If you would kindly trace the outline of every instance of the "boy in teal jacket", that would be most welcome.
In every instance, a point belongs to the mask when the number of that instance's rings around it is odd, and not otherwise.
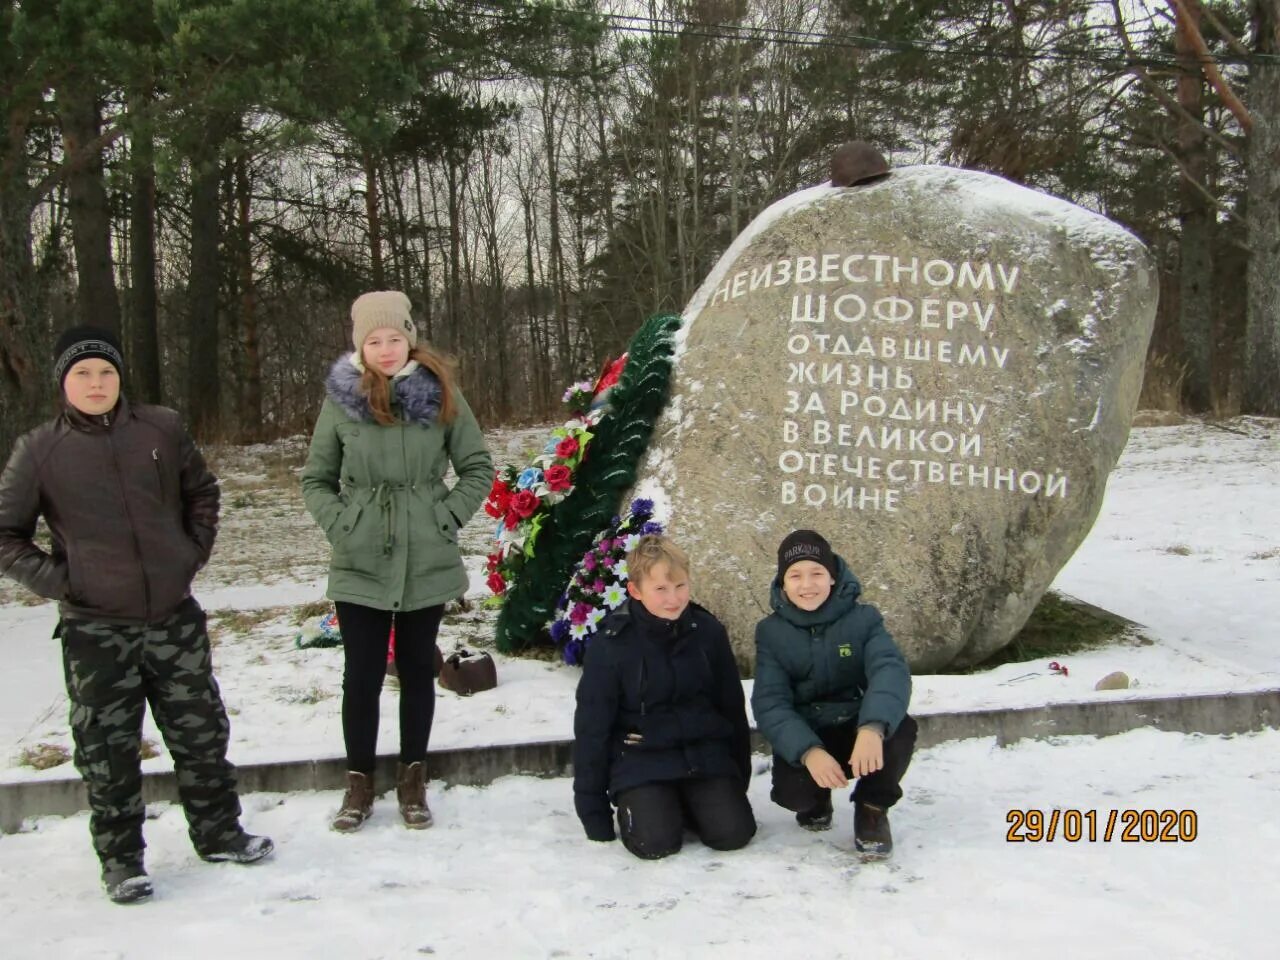
[[[886,860],[893,850],[887,810],[902,797],[900,782],[910,763],[918,727],[907,713],[911,687],[909,667],[874,606],[859,602],[861,583],[823,537],[812,530],[796,530],[784,539],[778,550],[778,573],[771,590],[772,614],[759,622],[756,629],[756,676],[751,701],[757,725],[774,750],[771,799],[795,813],[798,824],[810,830],[827,830],[832,821],[831,791],[857,779],[852,796],[855,806],[855,846],[864,860]]]

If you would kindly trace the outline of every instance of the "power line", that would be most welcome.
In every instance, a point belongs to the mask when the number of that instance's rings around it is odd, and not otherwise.
[[[585,12],[556,7],[551,11],[562,18],[588,17],[606,21],[608,32],[768,43],[773,45],[897,53],[916,53],[969,61],[998,59],[1012,61],[1082,63],[1114,70],[1125,70],[1132,66],[1178,69],[1182,65],[1173,57],[1132,57],[1120,48],[1096,50],[1067,47],[1052,50],[1018,51],[987,45],[875,37],[851,34],[729,23],[698,23],[675,17],[659,17],[599,12]],[[1259,53],[1246,56],[1225,53],[1214,57],[1218,65],[1248,65],[1274,61],[1280,65],[1280,56]],[[474,15],[490,20],[506,20],[501,13],[472,2],[465,4]]]

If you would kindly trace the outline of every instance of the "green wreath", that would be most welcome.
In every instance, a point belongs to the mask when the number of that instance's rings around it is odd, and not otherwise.
[[[510,653],[550,639],[543,631],[554,616],[557,601],[578,562],[598,532],[609,526],[627,491],[634,485],[640,459],[647,449],[656,422],[666,404],[671,377],[675,335],[683,321],[676,313],[651,316],[634,336],[628,348],[628,358],[619,381],[609,396],[609,409],[598,424],[586,458],[577,470],[573,492],[550,510],[540,530],[536,555],[527,561],[519,578],[506,593],[496,627],[497,649]]]

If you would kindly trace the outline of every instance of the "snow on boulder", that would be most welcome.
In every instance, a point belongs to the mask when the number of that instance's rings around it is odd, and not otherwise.
[[[796,193],[766,209],[728,249],[685,311],[670,401],[641,470],[637,492],[654,498],[693,561],[694,595],[726,623],[740,658],[751,661],[755,622],[768,612],[777,543],[793,528],[820,530],[850,564],[917,670],[978,661],[1009,642],[1090,528],[1102,502],[1105,482],[1127,439],[1156,308],[1157,281],[1147,250],[1133,235],[1099,215],[994,176],[951,168],[917,165],[853,187],[818,186]]]

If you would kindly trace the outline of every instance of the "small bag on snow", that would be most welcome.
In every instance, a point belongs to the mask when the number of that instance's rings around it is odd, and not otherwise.
[[[490,654],[486,652],[475,652],[459,649],[443,660],[439,675],[440,684],[443,688],[464,696],[491,689],[497,685],[496,666]]]

